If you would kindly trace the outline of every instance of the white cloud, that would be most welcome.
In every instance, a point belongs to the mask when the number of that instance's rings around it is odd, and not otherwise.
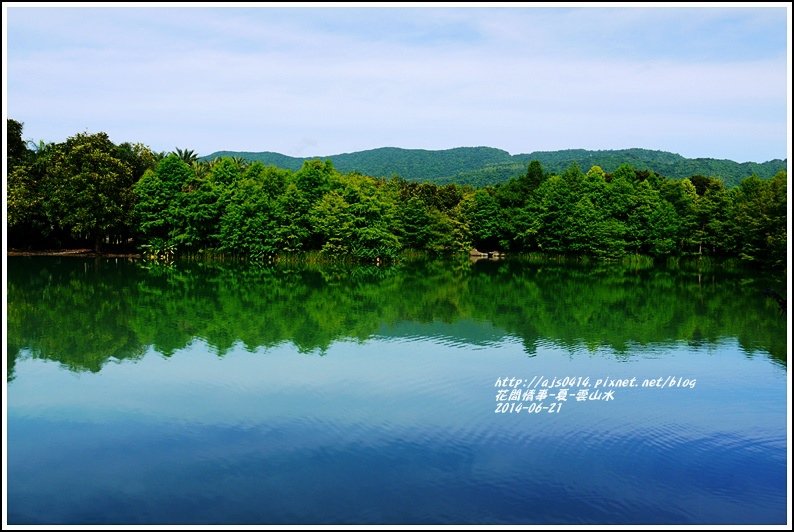
[[[224,149],[327,155],[387,145],[444,149],[462,145],[490,145],[514,152],[581,147],[669,149],[687,155],[761,160],[785,156],[786,63],[777,50],[724,50],[723,55],[705,60],[698,57],[713,55],[716,45],[702,42],[710,27],[718,37],[738,23],[718,10],[688,18],[669,10],[653,14],[645,10],[394,10],[390,12],[266,10],[73,10],[9,17],[8,115],[24,122],[26,136],[57,141],[84,129],[108,131],[115,140],[141,141],[161,150],[187,146],[203,153]],[[685,21],[695,34],[690,37],[698,54],[688,57],[683,43],[670,55],[655,41],[666,25]],[[752,11],[745,24],[768,32],[769,15]],[[633,43],[644,24],[651,36]]]

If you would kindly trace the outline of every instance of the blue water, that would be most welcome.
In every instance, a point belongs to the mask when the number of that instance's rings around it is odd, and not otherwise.
[[[23,306],[38,299],[9,295],[9,341],[16,353],[8,389],[8,519],[11,524],[658,524],[782,524],[786,522],[786,363],[746,339],[728,336],[697,342],[685,339],[638,343],[627,337],[625,350],[583,338],[580,342],[538,336],[529,351],[526,339],[470,314],[457,320],[387,320],[366,334],[341,336],[308,352],[287,338],[266,345],[248,345],[235,338],[222,349],[201,334],[166,353],[151,344],[133,342],[134,357],[106,357],[97,368],[45,351],[55,317],[41,317],[30,330],[20,324]],[[636,388],[603,387],[614,399],[576,401],[574,385],[565,401],[544,400],[544,406],[559,402],[559,412],[494,413],[503,377],[530,380],[541,377],[589,377],[592,392],[597,379],[636,379]],[[643,387],[642,382],[661,378],[694,379],[693,387]],[[126,298],[146,287],[133,277]],[[136,330],[140,338],[153,323],[142,322]],[[771,317],[772,334],[786,331]],[[60,327],[58,339],[71,334]]]

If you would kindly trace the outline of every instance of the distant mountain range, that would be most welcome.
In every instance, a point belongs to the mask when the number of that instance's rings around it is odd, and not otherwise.
[[[539,151],[526,154],[511,155],[506,151],[489,147],[474,147],[437,150],[407,149],[387,147],[370,150],[320,157],[296,158],[273,152],[253,152],[219,151],[200,158],[207,161],[222,156],[241,157],[245,159],[297,171],[305,161],[312,159],[331,160],[337,170],[344,173],[357,172],[375,177],[389,177],[396,175],[408,180],[432,182],[438,184],[454,183],[481,186],[498,184],[525,173],[528,163],[537,159],[548,173],[560,173],[575,162],[586,172],[592,165],[597,165],[607,172],[613,172],[620,164],[627,163],[639,170],[650,170],[669,178],[682,178],[694,175],[715,176],[722,178],[728,186],[736,185],[745,177],[755,174],[762,178],[769,178],[786,166],[786,160],[776,159],[762,163],[750,162],[739,163],[730,160],[705,158],[690,159],[670,152],[633,148],[618,150],[590,150],[576,149],[553,151]]]

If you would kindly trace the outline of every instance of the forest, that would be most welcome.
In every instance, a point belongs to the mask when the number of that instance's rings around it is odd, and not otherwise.
[[[409,250],[435,255],[466,253],[473,248],[483,251],[525,252],[615,258],[628,255],[733,257],[767,268],[786,267],[787,226],[786,222],[787,174],[783,169],[767,180],[754,174],[729,187],[720,176],[695,174],[684,178],[671,178],[624,163],[609,172],[597,165],[584,169],[574,163],[559,172],[547,170],[537,159],[527,163],[524,173],[501,184],[480,187],[410,181],[397,175],[385,178],[337,170],[330,160],[306,160],[296,171],[232,156],[201,161],[191,149],[157,154],[141,143],[113,143],[105,133],[79,133],[60,143],[30,143],[23,140],[23,123],[8,119],[8,244],[11,249],[47,249],[86,245],[99,249],[115,246],[135,247],[154,257],[210,253],[258,258],[303,251],[318,251],[328,257],[346,257],[361,261],[388,261]]]
[[[751,162],[738,163],[734,161],[709,158],[689,159],[675,153],[637,148],[616,150],[595,150],[573,149],[535,152],[512,155],[503,150],[490,147],[468,147],[439,150],[408,149],[384,147],[363,151],[320,157],[332,162],[335,168],[342,173],[356,172],[375,177],[391,177],[396,174],[407,180],[443,184],[471,185],[476,187],[495,186],[519,177],[526,172],[529,162],[537,160],[547,172],[559,174],[576,162],[583,170],[597,165],[610,174],[623,164],[629,164],[636,170],[654,172],[667,177],[681,179],[694,175],[719,176],[729,187],[752,175],[769,179],[780,170],[786,168],[786,160],[776,159],[761,163]],[[200,158],[205,161],[211,161],[219,157],[239,157],[251,162],[259,161],[265,164],[298,171],[309,158],[292,157],[273,152],[250,152],[220,151]]]

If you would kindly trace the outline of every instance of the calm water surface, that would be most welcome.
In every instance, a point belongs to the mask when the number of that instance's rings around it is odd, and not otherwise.
[[[520,261],[466,263],[420,262],[391,267],[267,267],[189,264],[168,267],[123,261],[12,257],[8,259],[8,519],[11,524],[176,523],[196,524],[333,523],[644,523],[649,524],[786,523],[786,319],[762,292],[767,286],[785,292],[785,281],[739,271],[552,264]],[[510,398],[509,378],[524,379]],[[564,386],[541,379],[568,378]]]

